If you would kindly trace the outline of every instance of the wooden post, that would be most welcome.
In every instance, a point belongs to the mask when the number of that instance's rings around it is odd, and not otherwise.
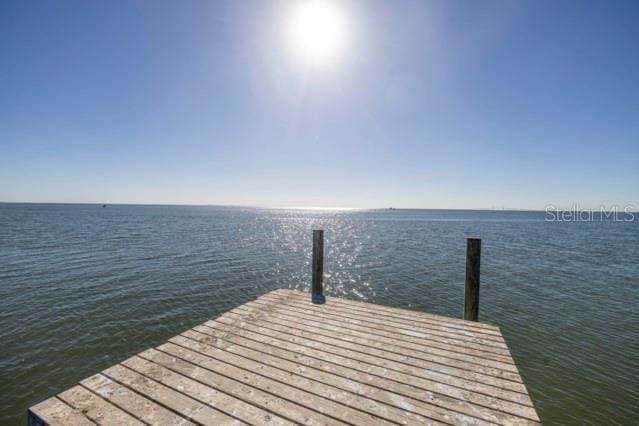
[[[481,239],[477,238],[467,238],[465,288],[465,295],[463,320],[478,321],[479,298],[480,282],[480,266],[481,244]]]
[[[325,298],[323,294],[323,269],[324,245],[323,230],[313,230],[313,242],[312,265],[312,302],[316,304],[321,304],[325,303]]]

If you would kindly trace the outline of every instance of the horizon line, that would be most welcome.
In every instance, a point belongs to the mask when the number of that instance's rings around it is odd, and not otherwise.
[[[339,211],[356,211],[379,210],[424,210],[447,211],[474,211],[497,212],[547,212],[548,206],[553,206],[555,211],[573,211],[576,205],[582,211],[589,211],[594,212],[604,210],[604,205],[597,208],[582,208],[575,204],[568,208],[560,208],[555,205],[549,204],[545,209],[513,208],[504,207],[498,208],[459,208],[437,207],[396,207],[392,206],[384,207],[353,207],[331,206],[275,206],[232,204],[176,203],[132,203],[120,202],[110,203],[88,202],[53,202],[49,201],[45,202],[33,201],[0,201],[0,204],[20,204],[43,205],[85,205],[108,206],[123,206],[188,207],[216,207],[239,208],[291,210]],[[639,213],[639,210],[631,210],[629,211],[621,211],[621,213]],[[613,204],[609,208],[620,206]]]

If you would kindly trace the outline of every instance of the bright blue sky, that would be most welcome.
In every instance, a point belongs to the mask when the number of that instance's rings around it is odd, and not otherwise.
[[[349,1],[342,4],[350,42],[332,63],[310,64],[293,52],[281,32],[293,2],[245,1],[55,1],[0,1],[0,201],[171,203],[301,206],[469,208],[544,208],[548,203],[585,206],[639,204],[639,1],[532,1]]]

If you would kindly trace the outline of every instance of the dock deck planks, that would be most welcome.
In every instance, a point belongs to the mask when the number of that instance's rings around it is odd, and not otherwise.
[[[80,382],[77,386],[29,408],[29,423],[35,425],[97,424],[102,425],[120,424],[283,425],[301,424],[316,425],[339,424],[356,425],[433,424],[514,425],[539,424],[539,418],[498,327],[424,313],[329,297],[324,305],[312,305],[309,294],[290,290],[276,290],[183,333],[154,349],[147,350]]]

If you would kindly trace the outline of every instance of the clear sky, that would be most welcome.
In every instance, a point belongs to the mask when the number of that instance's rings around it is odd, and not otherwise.
[[[290,38],[293,1],[4,1],[0,2],[0,201],[225,204],[271,206],[412,207],[439,208],[542,208],[551,203],[564,206],[639,205],[639,1],[613,1],[346,1],[333,4],[341,24],[338,45],[326,60],[309,60]]]

